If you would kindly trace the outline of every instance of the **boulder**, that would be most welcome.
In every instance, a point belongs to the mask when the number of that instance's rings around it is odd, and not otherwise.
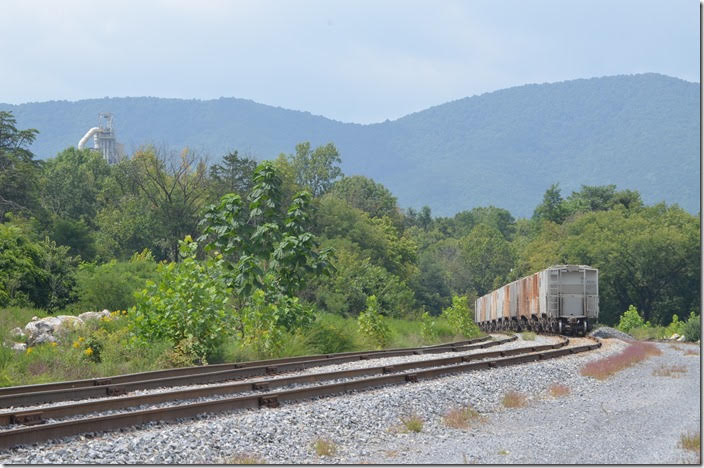
[[[682,336],[679,336],[676,341],[680,342],[684,342],[686,338],[683,334]]]
[[[671,340],[676,340],[680,338],[680,335],[676,333],[675,333],[668,339]]]
[[[591,336],[599,338],[614,338],[619,339],[625,341],[631,341],[635,338],[619,330],[609,327],[601,327],[588,334]]]
[[[24,343],[14,343],[12,347],[13,350],[18,352],[22,352],[26,351],[27,347],[28,346]]]
[[[57,335],[74,329],[83,325],[83,321],[78,317],[67,315],[60,315],[33,320],[26,325],[24,330],[27,337],[27,344],[31,346],[39,344],[57,341]]]
[[[79,314],[78,318],[85,322],[91,320],[99,320],[104,317],[111,318],[110,312],[106,309],[101,312],[86,312]]]
[[[10,336],[14,338],[16,338],[24,340],[26,337],[26,335],[20,327],[14,327],[10,332]]]

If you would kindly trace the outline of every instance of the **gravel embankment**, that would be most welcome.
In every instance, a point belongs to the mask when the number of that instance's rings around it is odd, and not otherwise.
[[[626,345],[617,340],[606,340],[604,348],[589,353],[518,366],[450,376],[434,380],[300,403],[275,409],[254,410],[203,417],[174,424],[153,424],[116,433],[74,437],[60,443],[51,443],[0,452],[1,463],[219,463],[237,455],[251,455],[270,463],[576,463],[677,463],[688,455],[676,447],[681,433],[699,427],[699,356],[687,356],[665,344],[660,344],[663,354],[622,372],[603,382],[580,376],[579,369],[584,363],[621,350]],[[449,409],[469,404],[484,416],[484,422],[468,430],[450,429],[443,424],[442,417]],[[503,409],[500,404],[503,393],[517,389],[530,397],[529,405],[521,409]],[[405,433],[397,430],[400,416],[412,413],[419,415],[425,422],[422,433]],[[331,439],[338,448],[335,457],[318,457],[311,446],[317,438]],[[662,364],[686,365],[687,372],[678,378],[652,376],[653,369]],[[546,390],[552,382],[570,386],[571,395],[558,399],[548,397]],[[526,345],[519,340],[511,346]]]

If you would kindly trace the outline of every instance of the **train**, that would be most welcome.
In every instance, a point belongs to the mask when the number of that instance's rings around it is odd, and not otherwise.
[[[586,335],[598,318],[599,310],[598,279],[598,269],[585,265],[573,265],[555,265],[505,285],[478,298],[475,303],[475,321],[482,331],[488,332],[505,330],[518,331],[528,330],[539,332]]]

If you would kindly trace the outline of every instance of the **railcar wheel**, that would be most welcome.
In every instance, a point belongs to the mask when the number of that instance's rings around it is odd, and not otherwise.
[[[563,334],[563,324],[562,320],[558,320],[558,332],[559,334]]]

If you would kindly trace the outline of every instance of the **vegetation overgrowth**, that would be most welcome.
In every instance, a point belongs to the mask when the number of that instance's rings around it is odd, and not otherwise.
[[[112,166],[94,151],[71,148],[40,164],[28,148],[38,132],[17,129],[12,113],[0,112],[0,330],[5,346],[0,347],[0,383],[6,385],[138,371],[150,368],[385,347],[415,346],[480,335],[473,318],[474,299],[507,282],[557,263],[589,264],[600,269],[600,321],[617,324],[635,335],[676,333],[699,339],[699,219],[674,205],[645,205],[636,190],[617,191],[615,186],[584,186],[563,199],[559,185],[550,186],[530,219],[516,219],[506,210],[492,206],[470,208],[451,217],[434,217],[429,208],[401,210],[390,190],[363,176],[346,177],[340,169],[341,156],[332,143],[313,148],[307,142],[295,146],[295,153],[259,163],[232,150],[215,165],[187,149],[177,155],[148,145]],[[106,309],[114,313],[111,319],[76,330],[52,344],[32,346],[21,352],[11,350],[11,328],[24,326],[31,318]]]
[[[595,378],[599,380],[604,380],[616,373],[648,358],[663,353],[654,344],[643,342],[632,342],[624,350],[616,354],[585,364],[580,371],[582,375]]]

